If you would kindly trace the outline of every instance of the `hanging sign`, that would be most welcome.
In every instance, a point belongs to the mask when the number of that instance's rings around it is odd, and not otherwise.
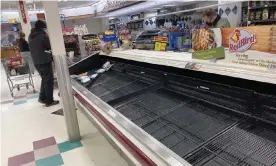
[[[21,0],[19,0],[19,6],[21,14],[22,19],[25,25],[27,23],[27,19],[24,6],[24,2]]]
[[[229,39],[229,51],[232,52],[244,52],[248,50],[251,46],[252,44],[256,43],[256,35],[249,32],[248,30],[244,29],[236,29],[230,34]]]
[[[156,51],[166,51],[167,43],[168,43],[168,39],[167,37],[155,36],[154,37],[155,44],[154,49]]]
[[[64,14],[60,14],[60,20],[63,20],[61,21],[65,20],[65,15]]]

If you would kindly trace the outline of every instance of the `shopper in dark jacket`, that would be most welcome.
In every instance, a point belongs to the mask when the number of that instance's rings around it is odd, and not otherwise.
[[[35,68],[30,54],[29,45],[27,41],[25,39],[25,33],[21,31],[19,34],[18,46],[20,50],[20,54],[21,56],[24,60],[25,61],[28,63],[29,67],[30,70],[33,75],[34,73]]]
[[[29,45],[27,41],[25,39],[25,33],[24,32],[20,32],[19,35],[20,39],[19,37],[19,46],[20,52],[29,52]]]
[[[49,106],[55,105],[59,103],[59,101],[55,101],[53,98],[53,77],[52,60],[51,47],[50,43],[49,38],[45,31],[46,29],[46,24],[44,21],[38,20],[35,24],[35,28],[31,30],[31,32],[29,36],[29,44],[30,50],[34,65],[41,77],[42,78],[40,91],[39,102],[42,103],[46,104],[47,108]]]

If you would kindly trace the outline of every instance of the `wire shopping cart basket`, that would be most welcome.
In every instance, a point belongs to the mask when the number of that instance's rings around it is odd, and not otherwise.
[[[3,59],[1,60],[4,67],[7,79],[8,84],[12,98],[14,95],[13,90],[16,89],[20,92],[20,88],[24,86],[25,86],[28,90],[30,85],[33,89],[34,94],[36,92],[35,89],[31,71],[30,70],[29,65],[26,61],[25,62],[21,56],[10,57],[12,58]]]

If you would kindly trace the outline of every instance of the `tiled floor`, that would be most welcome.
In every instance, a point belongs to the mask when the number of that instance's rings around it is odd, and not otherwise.
[[[52,114],[51,113],[61,108],[61,106],[46,107],[37,102],[37,94],[29,94],[23,87],[20,93],[17,93],[17,96],[25,96],[25,97],[13,99],[10,95],[3,70],[1,68],[1,147],[2,151],[1,156],[1,166],[19,166],[17,162],[21,162],[21,166],[57,166],[61,165],[68,166],[126,166],[127,164],[119,155],[107,141],[91,123],[81,112],[77,112],[82,139],[80,142],[71,143],[67,142],[67,135],[65,125],[64,117]],[[40,78],[38,76],[34,78],[36,89],[39,89]],[[55,98],[58,98],[56,90],[55,94]],[[17,102],[17,100],[21,101],[23,102]]]
[[[33,151],[24,153],[22,154],[11,157],[8,160],[8,166],[30,165],[43,166],[56,166],[63,165],[64,163],[62,156],[63,153],[79,148],[83,146],[81,142],[79,141],[74,142],[70,142],[66,141],[61,143],[57,143],[54,137],[51,137],[36,141],[33,142]]]

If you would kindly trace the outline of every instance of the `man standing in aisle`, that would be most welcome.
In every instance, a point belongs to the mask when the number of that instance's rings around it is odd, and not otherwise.
[[[59,101],[54,100],[53,97],[53,84],[54,76],[53,78],[52,60],[51,47],[50,43],[49,38],[46,32],[45,32],[47,27],[45,22],[40,20],[37,20],[35,24],[35,28],[32,29],[28,39],[29,41],[29,45],[32,59],[35,67],[40,75],[42,80],[41,83],[40,93],[38,102],[45,104],[47,108],[48,107],[54,105],[59,104]]]

